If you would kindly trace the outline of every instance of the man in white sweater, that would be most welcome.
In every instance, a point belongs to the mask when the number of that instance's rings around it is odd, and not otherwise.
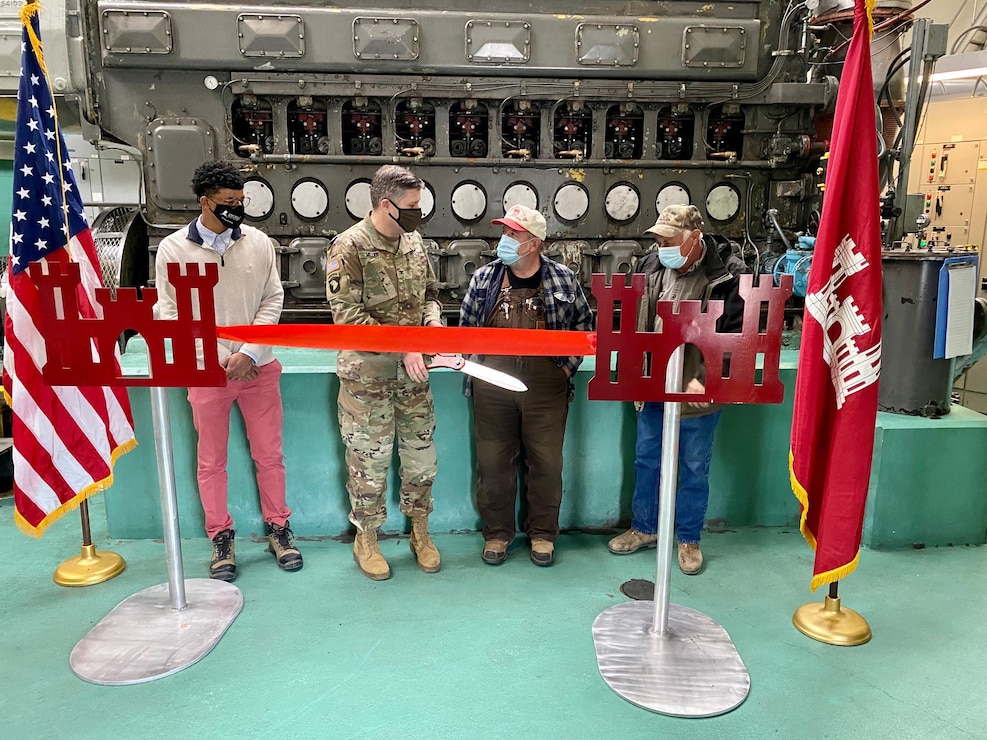
[[[279,383],[282,367],[268,346],[218,340],[219,361],[227,373],[226,386],[187,389],[197,435],[197,478],[206,531],[214,546],[209,577],[231,582],[236,576],[233,522],[227,506],[227,458],[231,408],[234,400],[241,410],[256,471],[262,514],[268,528],[269,548],[281,569],[294,572],[304,565],[289,525],[282,449],[283,413]],[[243,178],[237,168],[229,162],[216,161],[203,164],[195,172],[191,183],[202,213],[187,226],[161,240],[155,262],[159,317],[176,318],[175,288],[167,280],[168,263],[218,264],[219,282],[214,291],[216,325],[277,324],[283,305],[283,290],[277,268],[277,257],[269,237],[256,228],[242,225],[244,210]]]

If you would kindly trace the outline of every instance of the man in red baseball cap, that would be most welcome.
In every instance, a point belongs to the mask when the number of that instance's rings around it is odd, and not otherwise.
[[[483,522],[483,561],[494,566],[503,562],[516,533],[516,500],[518,488],[518,466],[523,446],[527,515],[523,528],[530,540],[530,561],[539,566],[552,566],[562,493],[562,451],[568,404],[572,396],[573,378],[583,357],[542,357],[480,356],[477,361],[520,378],[529,390],[519,394],[482,382],[473,382],[466,392],[472,395],[477,466],[477,503]],[[592,313],[574,272],[542,255],[542,245],[547,233],[546,219],[539,211],[519,204],[491,223],[504,227],[497,247],[498,259],[475,272],[461,308],[460,326],[589,331],[595,326]]]
[[[523,205],[518,204],[509,209],[504,217],[492,221],[492,225],[501,225],[518,234],[535,236],[539,241],[539,245],[545,239],[547,232],[547,225],[544,216],[538,211]]]

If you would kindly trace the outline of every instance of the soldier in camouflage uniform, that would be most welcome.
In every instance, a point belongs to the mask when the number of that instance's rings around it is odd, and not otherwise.
[[[436,454],[433,439],[435,419],[426,366],[421,353],[387,353],[340,351],[336,364],[339,381],[338,416],[346,453],[351,511],[349,518],[358,529],[353,556],[365,576],[378,581],[390,578],[390,568],[378,549],[377,531],[386,521],[385,492],[395,434],[400,458],[400,511],[412,519],[411,548],[421,569],[432,574],[440,569],[440,556],[428,533],[428,516],[432,509],[431,490],[436,471]],[[335,239],[327,261],[327,296],[335,323],[360,325],[441,326],[441,311],[434,275],[420,235],[415,231],[421,220],[421,180],[405,168],[388,164],[377,171],[370,186],[372,213]]]

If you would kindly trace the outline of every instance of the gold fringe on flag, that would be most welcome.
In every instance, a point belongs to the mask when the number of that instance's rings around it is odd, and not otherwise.
[[[802,506],[799,528],[804,538],[815,552],[817,544],[814,534],[806,527],[806,521],[809,508],[808,493],[797,479],[794,470],[794,456],[790,449],[789,458],[789,466],[790,480],[793,491]],[[854,558],[851,562],[837,568],[814,575],[810,584],[810,590],[815,591],[818,587],[843,579],[857,568],[859,561],[860,554],[859,547]]]
[[[25,534],[38,538],[42,536],[49,526],[68,512],[76,509],[86,500],[92,496],[109,488],[114,483],[114,476],[113,469],[119,457],[135,448],[138,444],[136,439],[132,439],[111,451],[110,465],[111,471],[107,477],[91,484],[78,493],[71,499],[47,515],[36,527],[32,525],[15,509],[14,517],[16,525]]]
[[[31,0],[20,9],[20,18],[27,32],[37,59],[41,68],[47,76],[48,71],[44,61],[42,49],[42,43],[35,32],[31,23],[31,19],[41,10],[41,4],[35,0]]]

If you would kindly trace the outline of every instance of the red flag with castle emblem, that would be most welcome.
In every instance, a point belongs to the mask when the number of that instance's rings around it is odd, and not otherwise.
[[[852,572],[857,564],[872,460],[881,354],[882,275],[876,125],[870,49],[870,20],[865,0],[855,0],[853,35],[843,68],[835,115],[822,213],[809,280],[798,369],[791,441],[790,468],[793,489],[802,504],[801,531],[816,551],[811,589],[838,580]]]
[[[22,7],[22,68],[19,86],[15,136],[13,212],[11,222],[11,254],[7,274],[3,391],[12,409],[15,519],[22,531],[39,537],[51,522],[112,482],[115,459],[136,445],[126,388],[52,386],[45,382],[42,373],[47,360],[45,332],[51,330],[40,322],[39,293],[27,267],[34,264],[78,262],[82,278],[78,301],[85,318],[101,315],[101,307],[95,301],[95,289],[103,284],[100,266],[59,125],[41,49],[37,13],[40,6],[35,3]]]

